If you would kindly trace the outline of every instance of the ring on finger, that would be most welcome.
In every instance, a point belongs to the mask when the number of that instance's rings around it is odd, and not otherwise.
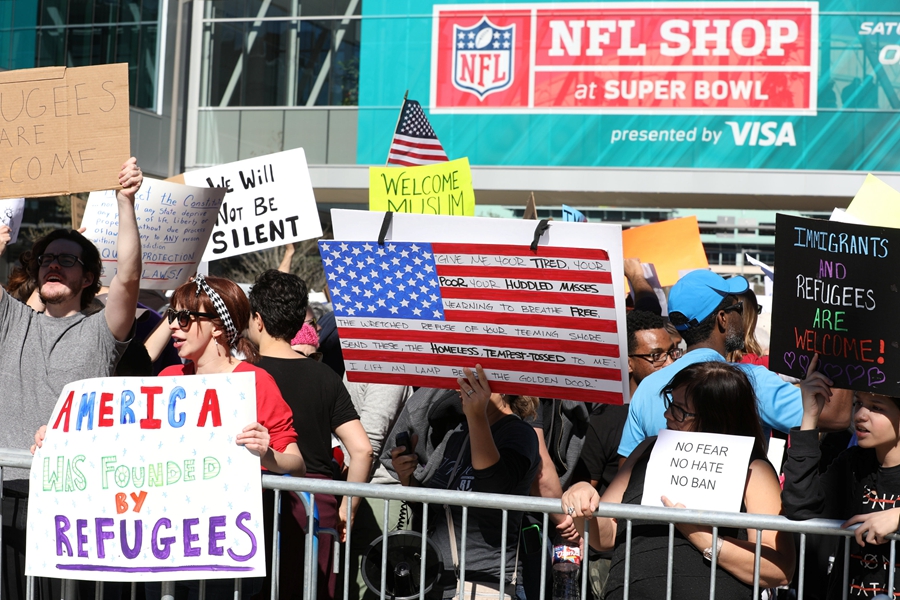
[[[466,391],[467,396],[470,396],[474,394],[475,392],[475,390],[474,389],[470,389]]]
[[[575,511],[575,507],[573,506],[568,506],[566,510],[567,514],[570,516],[574,516]]]

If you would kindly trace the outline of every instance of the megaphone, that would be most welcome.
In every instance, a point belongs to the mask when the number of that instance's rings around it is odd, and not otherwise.
[[[387,551],[385,565],[386,574],[385,581],[385,597],[394,600],[416,600],[420,594],[420,589],[422,562],[422,537],[419,532],[399,530],[387,534]],[[361,570],[364,582],[374,594],[380,595],[381,589],[382,548],[384,536],[380,536],[370,544],[363,556]],[[431,591],[439,581],[444,568],[440,551],[431,540],[427,539],[424,567],[425,571],[425,594]]]

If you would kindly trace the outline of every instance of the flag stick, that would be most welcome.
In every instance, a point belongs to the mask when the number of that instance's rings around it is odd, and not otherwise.
[[[395,134],[404,110],[408,95],[408,88],[404,94],[403,101],[401,109],[398,115],[397,123],[395,126]],[[390,153],[390,146],[388,156],[386,160],[385,166],[389,165]],[[393,133],[391,139],[393,143]]]

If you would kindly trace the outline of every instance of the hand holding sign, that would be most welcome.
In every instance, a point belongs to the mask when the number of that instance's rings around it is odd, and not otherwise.
[[[819,363],[819,355],[815,354],[807,369],[805,379],[800,385],[803,404],[803,415],[801,425],[802,430],[815,429],[820,415],[826,402],[828,402],[832,395],[831,387],[833,384],[831,380],[816,370]]]

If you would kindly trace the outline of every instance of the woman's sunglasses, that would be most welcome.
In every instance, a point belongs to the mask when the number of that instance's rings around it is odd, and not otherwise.
[[[177,311],[169,307],[166,312],[167,319],[169,324],[173,323],[177,318],[178,325],[180,329],[185,330],[189,329],[191,322],[191,317],[204,317],[212,319],[219,318],[217,314],[213,313],[184,310]]]

